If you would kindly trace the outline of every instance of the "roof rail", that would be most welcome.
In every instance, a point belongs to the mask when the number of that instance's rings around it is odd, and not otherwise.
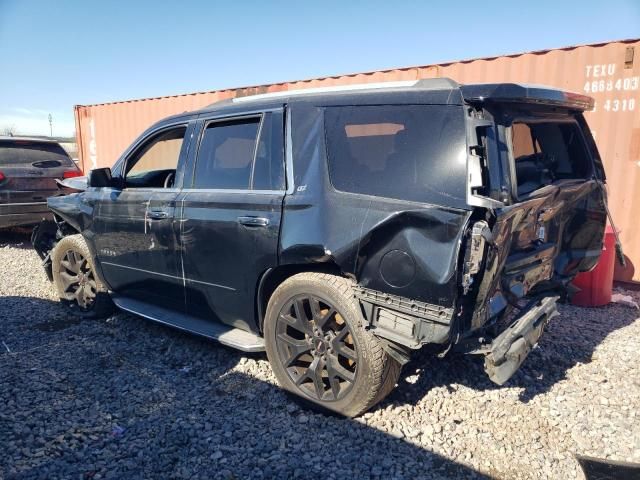
[[[388,89],[414,87],[432,90],[438,90],[456,88],[460,87],[456,82],[448,78],[435,78],[431,79],[425,79],[402,81],[376,82],[359,84],[343,85],[281,91],[251,95],[222,100],[211,105],[219,106],[224,104],[235,103],[243,103],[258,100],[319,94],[382,89]]]

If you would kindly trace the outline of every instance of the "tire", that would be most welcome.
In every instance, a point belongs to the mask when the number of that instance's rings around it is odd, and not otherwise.
[[[93,258],[84,239],[81,234],[77,234],[64,237],[56,244],[51,254],[53,281],[61,301],[68,307],[70,312],[83,318],[105,318],[114,311],[114,306],[105,287],[95,273],[95,266]]]
[[[393,389],[400,374],[401,365],[387,354],[383,348],[380,340],[364,328],[364,321],[359,305],[352,292],[353,282],[342,277],[321,273],[309,272],[295,275],[287,279],[275,290],[268,303],[264,325],[265,344],[268,357],[275,375],[282,387],[305,401],[348,417],[358,416],[386,397]]]

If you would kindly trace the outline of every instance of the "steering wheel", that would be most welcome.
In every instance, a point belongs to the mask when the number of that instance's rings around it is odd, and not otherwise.
[[[164,185],[163,186],[164,188],[168,188],[172,186],[175,176],[175,172],[170,172],[167,176],[164,181]]]

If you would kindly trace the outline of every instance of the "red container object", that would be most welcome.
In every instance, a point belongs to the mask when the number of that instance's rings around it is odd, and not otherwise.
[[[607,226],[605,232],[603,250],[598,263],[594,269],[588,272],[584,272],[577,275],[572,284],[582,290],[575,294],[572,299],[572,303],[576,305],[590,307],[601,306],[610,303],[612,294],[613,278],[615,262],[615,237],[614,232],[611,226]]]

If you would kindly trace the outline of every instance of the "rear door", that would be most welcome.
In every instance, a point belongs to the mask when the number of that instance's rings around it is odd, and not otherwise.
[[[64,193],[58,187],[55,180],[81,175],[80,171],[66,152],[58,143],[45,141],[14,139],[0,140],[0,206],[0,213],[10,214],[15,213],[27,213],[31,211],[41,211],[45,205],[47,197]]]
[[[186,179],[181,215],[181,239],[188,314],[246,329],[255,329],[255,298],[258,281],[263,272],[277,264],[278,243],[282,204],[285,191],[284,172],[284,133],[282,108],[240,117],[228,118],[202,117],[199,145],[191,178]]]

